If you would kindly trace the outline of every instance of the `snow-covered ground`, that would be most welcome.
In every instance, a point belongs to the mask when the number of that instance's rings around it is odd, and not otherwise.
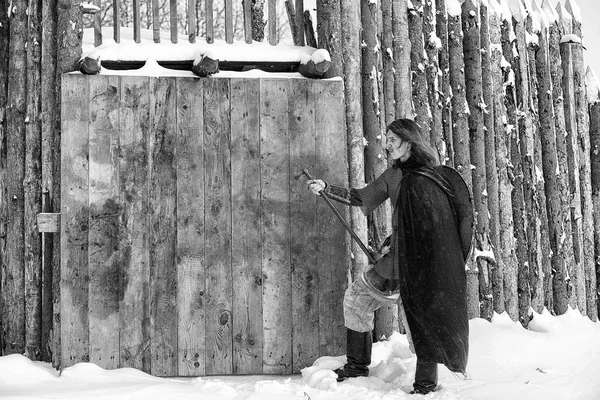
[[[470,354],[468,370],[471,379],[463,380],[440,366],[440,391],[424,396],[406,394],[411,389],[416,359],[409,349],[406,336],[395,332],[388,340],[374,343],[370,377],[353,379],[337,384],[333,370],[345,362],[345,356],[334,355],[317,359],[312,366],[304,369],[302,375],[284,376],[231,376],[184,378],[157,378],[131,368],[105,370],[89,363],[81,363],[65,369],[61,375],[47,363],[33,362],[20,355],[0,356],[0,400],[50,399],[73,400],[79,399],[140,400],[170,399],[237,400],[247,399],[276,400],[284,399],[315,400],[343,399],[348,400],[382,400],[423,398],[445,400],[465,399],[486,400],[600,400],[600,323],[593,322],[573,309],[557,318],[545,311],[541,314],[535,314],[528,330],[510,320],[506,314],[495,315],[491,323],[480,318],[470,321]]]

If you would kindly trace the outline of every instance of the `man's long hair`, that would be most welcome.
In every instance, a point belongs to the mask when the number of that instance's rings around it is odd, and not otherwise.
[[[424,138],[420,128],[418,124],[412,120],[408,119],[398,119],[388,125],[387,130],[395,134],[404,141],[411,143],[411,158],[420,165],[428,167],[432,167],[440,164],[439,158],[437,153],[429,143],[428,139]],[[398,164],[400,160],[395,160],[396,164]]]

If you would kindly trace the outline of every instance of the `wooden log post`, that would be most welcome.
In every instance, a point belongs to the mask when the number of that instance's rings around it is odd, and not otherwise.
[[[394,53],[393,49],[394,43],[392,16],[392,0],[381,0],[381,6],[382,22],[380,30],[382,51],[381,57],[383,66],[382,70],[383,94],[384,124],[387,126],[396,119],[396,101],[394,95],[395,78],[394,73],[395,68],[394,61]]]
[[[530,271],[529,280],[531,291],[531,307],[538,313],[543,312],[545,295],[544,290],[544,275],[551,275],[551,249],[548,234],[548,218],[546,201],[545,186],[543,175],[542,149],[540,133],[538,90],[536,56],[540,41],[537,34],[541,29],[541,13],[534,14],[534,9],[540,11],[538,5],[532,0],[526,0],[524,4],[527,16],[525,22],[529,80],[530,104],[529,108],[533,119],[532,127],[533,139],[533,162],[532,191],[532,206],[535,211],[535,221],[528,221],[536,233],[539,251],[537,257],[538,262],[536,268]]]
[[[393,50],[395,70],[395,78],[394,82],[395,86],[396,118],[414,118],[412,102],[411,75],[411,43],[409,38],[408,19],[408,0],[392,1],[392,16],[393,36],[394,40],[393,45]]]
[[[471,169],[471,159],[469,147],[469,106],[467,102],[465,87],[465,65],[463,49],[463,34],[461,18],[462,10],[459,1],[452,0],[447,3],[449,52],[450,82],[453,96],[452,101],[453,141],[454,158],[451,165],[455,167],[464,179],[472,193],[473,187]],[[472,259],[467,262],[467,284],[468,312],[469,318],[479,317],[480,313],[479,300],[479,287],[477,264]]]
[[[414,119],[420,127],[423,134],[429,136],[431,124],[431,111],[429,106],[427,77],[425,72],[429,62],[426,55],[423,34],[423,4],[422,0],[412,0],[412,7],[408,7],[408,20],[409,38],[411,46],[410,50],[412,99],[415,110],[415,114]]]
[[[505,95],[503,75],[503,68],[507,69],[507,76],[511,66],[503,58],[502,51],[500,25],[500,16],[502,11],[499,4],[495,1],[489,1],[488,17],[490,48],[490,73],[492,78],[493,94],[493,123],[495,158],[496,165],[494,171],[497,171],[498,181],[498,220],[497,225],[498,235],[496,253],[496,265],[492,272],[492,291],[494,298],[494,309],[498,314],[506,311],[504,287],[504,270],[507,265],[517,265],[515,249],[511,195],[512,187],[508,174],[509,170],[509,136],[507,132],[507,115],[505,103]]]
[[[496,158],[496,134],[494,100],[494,74],[492,70],[492,50],[490,39],[491,21],[489,14],[495,14],[494,5],[490,6],[488,0],[483,0],[480,5],[480,30],[483,101],[484,106],[483,111],[485,163],[485,172],[486,188],[489,217],[489,244],[495,256],[496,263],[489,266],[489,283],[492,300],[493,312],[504,312],[504,298],[502,290],[502,263],[499,256],[500,247],[499,200],[499,177]],[[496,73],[497,85],[501,85],[500,59],[496,57]],[[503,126],[499,125],[499,130],[498,134],[502,134]],[[499,41],[499,29],[495,40]],[[492,21],[497,24],[497,17]]]
[[[41,79],[42,69],[41,50],[42,32],[41,28],[42,14],[41,5],[36,2],[30,2],[28,10],[27,67],[27,107],[25,135],[25,178],[23,183],[24,189],[24,235],[25,291],[26,335],[25,340],[26,350],[25,355],[32,360],[40,360],[42,355],[42,262],[42,244],[37,225],[37,215],[42,211],[41,168],[41,134],[42,130],[41,109]]]
[[[336,49],[340,62],[343,58],[343,63],[334,63],[337,70],[341,72],[343,67],[345,95],[345,109],[348,146],[349,180],[350,187],[363,187],[365,182],[364,163],[364,138],[363,133],[362,104],[361,53],[360,38],[355,34],[361,25],[360,4],[348,0],[341,3],[341,21],[334,22],[335,13],[331,13],[330,25],[340,27],[341,22],[341,29],[329,33],[332,38],[341,37],[341,42],[336,42],[330,47]],[[366,220],[360,211],[354,208],[350,209],[350,218],[352,229],[366,242],[367,230]],[[350,245],[352,256],[352,273],[355,274],[365,268],[368,262],[366,257],[356,242],[352,241]]]
[[[538,215],[535,205],[535,188],[534,184],[535,172],[535,161],[533,117],[530,106],[531,102],[530,85],[528,62],[527,41],[525,29],[526,12],[520,0],[509,0],[509,4],[512,14],[516,40],[516,56],[513,60],[513,68],[515,72],[515,77],[518,135],[513,143],[512,150],[512,159],[517,172],[515,177],[523,189],[513,191],[513,207],[519,210],[515,214],[515,224],[517,228],[518,242],[523,241],[524,248],[521,254],[518,272],[519,308],[519,318],[522,325],[526,328],[529,318],[529,312],[533,290],[530,283],[531,277],[538,269],[541,262],[540,232],[537,225]]]
[[[361,2],[362,27],[363,31],[362,40],[364,44],[361,48],[362,54],[362,91],[363,126],[366,142],[364,158],[365,167],[365,183],[371,182],[387,169],[387,158],[382,128],[386,121],[380,121],[383,117],[380,90],[382,83],[379,69],[380,47],[378,43],[378,3]],[[391,233],[391,208],[388,201],[384,206],[380,207],[368,216],[368,244],[376,250]],[[389,337],[394,330],[394,319],[397,319],[398,312],[397,307],[385,306],[376,311],[375,328],[376,338]]]
[[[430,124],[429,131],[431,144],[437,151],[440,160],[443,162],[445,158],[445,145],[442,124],[442,111],[443,105],[439,90],[440,84],[439,53],[442,45],[436,33],[435,9],[433,4],[433,0],[425,0],[423,6],[422,24],[425,52],[427,56],[427,63],[425,67],[425,75],[427,83],[427,92],[430,115]]]
[[[517,206],[522,200],[522,189],[520,167],[520,162],[515,165],[513,158],[514,144],[518,143],[517,119],[516,114],[516,98],[514,56],[515,51],[513,41],[515,37],[512,22],[512,15],[507,2],[504,0],[500,1],[501,9],[501,42],[503,57],[504,72],[505,104],[507,116],[507,125],[506,129],[507,141],[507,171],[511,186],[511,200],[515,246],[516,263],[506,263],[504,271],[504,284],[505,306],[510,317],[516,322],[519,318],[518,291],[518,269],[520,264],[526,261],[526,244],[522,225],[522,207]]]
[[[435,0],[436,8],[435,18],[436,24],[436,35],[440,45],[438,52],[438,66],[441,77],[439,80],[439,100],[441,103],[442,111],[441,111],[443,138],[445,146],[445,151],[443,155],[440,159],[444,164],[453,159],[452,138],[452,128],[451,107],[452,95],[450,85],[448,42],[448,30],[446,0]]]
[[[531,60],[535,60],[536,67],[537,93],[536,97],[538,103],[540,130],[539,134],[541,147],[541,157],[545,195],[548,225],[548,236],[550,241],[551,253],[551,270],[544,269],[539,281],[543,283],[543,304],[548,310],[552,310],[552,270],[564,269],[563,234],[564,222],[562,216],[563,211],[561,205],[558,178],[558,161],[556,147],[555,113],[553,100],[551,72],[550,68],[548,35],[549,21],[544,12],[539,7],[535,1],[532,5],[533,19],[532,33],[538,38],[538,47],[530,55],[535,56]],[[536,309],[537,313],[542,310]]]
[[[474,207],[476,215],[475,245],[475,252],[490,252],[489,231],[489,215],[487,198],[486,175],[484,113],[486,107],[483,101],[483,86],[481,52],[479,3],[473,0],[466,0],[462,5],[462,26],[464,37],[463,44],[465,63],[466,98],[470,112],[468,118],[471,168]],[[481,318],[491,319],[493,312],[493,302],[491,290],[491,280],[490,265],[483,257],[475,260],[479,273],[479,294],[480,314]]]
[[[577,140],[579,156],[580,193],[581,197],[582,219],[583,274],[578,277],[578,306],[583,315],[598,315],[596,300],[597,294],[596,289],[594,235],[593,210],[591,187],[589,120],[589,114],[585,83],[585,68],[582,42],[583,36],[581,11],[574,0],[566,0],[564,4],[573,17],[572,31],[580,40],[572,45],[575,101],[575,110],[577,126]]]
[[[577,128],[575,110],[575,103],[574,80],[572,46],[567,41],[563,41],[564,36],[572,34],[572,18],[562,3],[558,3],[556,9],[562,29],[561,33],[560,50],[563,74],[562,85],[564,105],[565,129],[570,198],[573,246],[574,257],[566,277],[568,305],[574,308],[579,306],[579,295],[581,295],[581,289],[578,285],[583,271],[582,214],[579,169],[579,154],[576,140]],[[566,307],[562,312],[567,311]]]
[[[554,124],[557,162],[556,183],[555,188],[558,194],[559,219],[556,221],[556,212],[548,208],[549,219],[553,218],[558,225],[554,228],[562,230],[562,234],[556,237],[560,240],[556,244],[561,251],[559,252],[553,250],[551,286],[545,290],[552,290],[552,296],[546,299],[547,308],[557,314],[563,314],[567,308],[567,286],[568,268],[571,263],[567,260],[574,260],[571,212],[563,212],[570,209],[570,197],[568,175],[568,161],[565,126],[564,102],[562,85],[563,73],[560,48],[561,30],[557,13],[548,0],[543,0],[542,9],[548,21],[548,59],[552,89],[552,97],[554,113]],[[551,245],[553,239],[552,225],[549,226]],[[552,201],[548,193],[548,202]],[[555,207],[550,202],[548,206]]]
[[[7,93],[8,75],[8,57],[2,57],[0,60],[0,287],[4,282],[3,269],[6,264],[6,256],[4,250],[6,245],[8,214],[8,199],[6,186],[7,172],[7,149],[5,144],[7,135],[6,126],[6,110],[8,103]],[[0,54],[8,54],[9,48],[9,29],[8,2],[5,0],[0,0]],[[0,312],[0,343],[4,343],[4,333],[5,315]],[[4,354],[2,345],[0,345],[0,354]],[[3,296],[0,301],[5,301]]]
[[[595,209],[600,211],[600,88],[600,84],[596,75],[592,69],[588,67],[586,73],[586,91],[588,98],[590,129],[590,138],[591,158],[590,162],[591,172],[592,202]],[[594,231],[596,278],[597,285],[596,290],[600,290],[599,282],[600,266],[599,253],[600,255],[600,213],[594,212]],[[599,315],[588,315],[592,321],[597,321]],[[600,306],[597,302],[597,307]]]
[[[341,75],[343,66],[345,67],[343,49],[343,41],[350,38],[342,38],[342,28],[340,20],[341,11],[340,4],[335,2],[323,2],[319,1],[317,4],[317,29],[318,47],[327,50],[331,57],[332,65],[322,78],[327,78]],[[355,18],[359,18],[358,24],[360,22],[360,11]],[[348,31],[353,27],[347,27]],[[358,59],[360,64],[360,54]],[[354,93],[355,98],[358,93]],[[358,40],[358,38],[351,38],[353,39]],[[356,99],[360,99],[359,95]]]
[[[25,353],[25,328],[26,324],[25,301],[25,269],[24,212],[25,206],[23,182],[25,174],[26,138],[26,105],[27,59],[26,55],[27,31],[27,1],[13,1],[9,13],[10,25],[8,56],[8,70],[6,114],[5,118],[6,136],[6,168],[11,168],[6,173],[4,186],[6,235],[2,271],[2,300],[3,306],[1,313],[3,331],[2,354]]]

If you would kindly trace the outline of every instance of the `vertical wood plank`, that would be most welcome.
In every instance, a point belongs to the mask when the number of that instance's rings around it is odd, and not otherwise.
[[[120,27],[121,23],[120,12],[120,0],[113,0],[113,36],[114,40],[116,43],[120,43]]]
[[[284,374],[292,371],[291,289],[289,206],[290,193],[289,188],[289,144],[288,121],[288,80],[272,79],[262,79],[261,84],[261,124],[260,131],[261,161],[261,198],[263,253],[262,261],[263,275],[263,323],[264,329],[263,372],[270,374]]]
[[[276,45],[278,41],[277,32],[277,0],[268,0],[268,16],[269,44]]]
[[[196,43],[196,25],[197,21],[196,16],[196,0],[187,0],[187,7],[188,29],[188,37],[190,43]]]
[[[261,276],[262,248],[260,209],[260,143],[259,136],[260,90],[259,79],[231,79],[231,132],[232,216],[232,268],[233,290],[233,374],[262,374],[263,313]]]
[[[119,169],[120,175],[119,179],[122,207],[120,230],[120,251],[121,255],[123,296],[120,308],[120,367],[131,367],[150,373],[150,315],[149,292],[148,206],[148,142],[150,113],[149,94],[149,78],[140,76],[124,77],[121,80],[120,151],[121,156]]]
[[[252,1],[243,1],[244,28],[245,42],[249,44],[252,43],[252,20],[251,9]]]
[[[176,218],[175,214],[176,198],[176,178],[174,161],[175,137],[172,130],[174,126],[176,80],[172,78],[150,78],[150,107],[149,178],[149,245],[151,321],[151,348],[152,356],[151,371],[154,376],[173,376],[177,374],[177,314],[176,293],[177,277],[175,261]]]
[[[231,44],[233,43],[233,7],[232,0],[225,0],[225,37],[226,43]]]
[[[206,284],[206,375],[228,374],[232,372],[232,321],[231,308],[232,304],[231,267],[231,198],[230,125],[229,79],[215,79],[206,80],[204,91],[204,135],[205,191],[206,223],[205,236]]]
[[[214,43],[214,37],[213,14],[213,0],[205,0],[205,16],[206,38],[206,42],[210,44]]]
[[[135,43],[136,43],[140,44],[141,40],[140,7],[140,0],[133,0],[133,35]]]
[[[305,40],[304,31],[305,33],[304,24],[304,0],[295,0],[295,8],[296,24],[298,32],[298,46],[305,46]]]
[[[62,178],[61,193],[61,338],[62,367],[67,367],[79,362],[89,362],[88,305],[88,189],[88,132],[89,114],[88,81],[86,75],[68,74],[62,77],[62,113],[61,174]]]
[[[178,19],[177,4],[177,0],[170,0],[170,33],[171,43],[175,44],[178,43]]]
[[[348,285],[348,270],[349,266],[346,236],[344,229],[333,213],[323,201],[317,202],[318,256],[317,265],[319,269],[319,315],[320,354],[345,354],[345,340],[342,303],[344,292]],[[347,187],[347,161],[343,92],[339,81],[314,81],[316,105],[315,126],[319,128],[316,133],[316,147],[315,176],[341,186]],[[342,215],[348,215],[348,208],[335,204]]]
[[[299,373],[302,368],[310,366],[319,355],[319,273],[316,252],[318,245],[316,208],[318,197],[307,191],[304,176],[299,179],[294,178],[304,169],[313,170],[315,163],[315,98],[313,90],[313,80],[303,79],[290,80],[289,111],[290,159],[290,206],[292,287],[293,373]]]
[[[152,21],[153,39],[154,43],[160,43],[160,7],[159,0],[152,0]],[[150,4],[147,5],[150,6]]]
[[[100,12],[96,12],[98,13],[95,13],[93,18],[94,20],[93,24],[94,32],[94,46],[97,47],[101,45],[103,37],[102,36],[102,17]],[[94,0],[94,5],[98,7],[99,8],[101,8],[102,4],[102,0]]]
[[[100,76],[88,77],[90,88],[89,160],[89,249],[88,260],[89,282],[89,319],[90,361],[103,368],[111,369],[119,367],[119,306],[121,290],[119,248],[119,230],[121,206],[119,200],[118,161],[119,103],[120,97],[119,78],[115,76]]]
[[[178,376],[196,376],[205,374],[205,300],[204,227],[205,221],[203,151],[203,80],[191,78],[179,78],[177,82],[177,142],[176,147],[177,163],[177,293],[178,315]]]

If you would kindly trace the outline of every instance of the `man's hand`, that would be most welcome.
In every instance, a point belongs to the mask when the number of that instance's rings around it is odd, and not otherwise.
[[[308,180],[307,183],[308,188],[312,193],[316,195],[320,195],[320,192],[326,188],[327,187],[326,183],[322,180],[318,179],[313,179],[315,180]]]

